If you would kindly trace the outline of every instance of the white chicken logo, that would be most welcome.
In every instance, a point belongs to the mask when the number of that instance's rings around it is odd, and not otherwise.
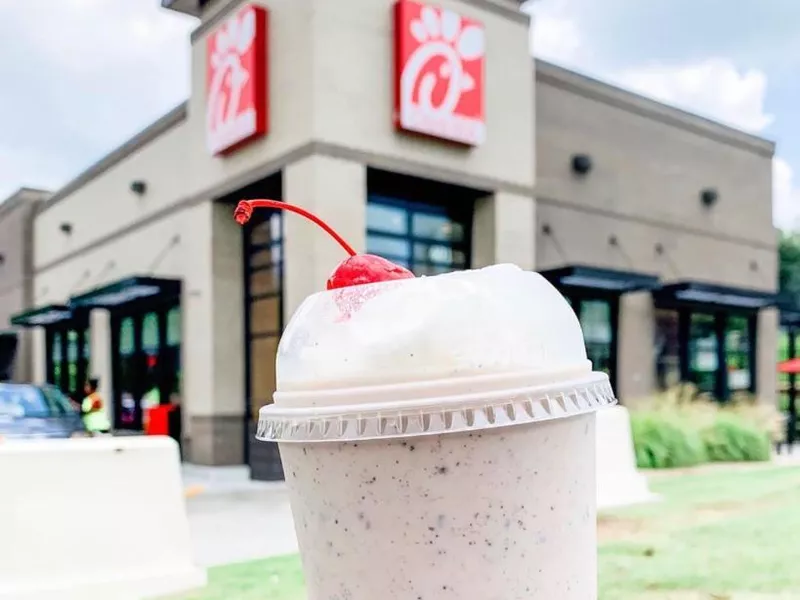
[[[461,117],[455,113],[464,92],[475,90],[476,82],[464,68],[464,62],[480,59],[484,56],[484,33],[481,27],[463,23],[461,17],[452,11],[423,6],[419,18],[410,21],[410,34],[419,45],[408,58],[401,73],[400,82],[402,123],[410,128],[424,131],[430,128],[452,128]],[[445,92],[438,101],[434,100],[434,91],[440,82],[446,82]],[[444,59],[438,69],[430,69],[430,62],[437,57]],[[470,134],[462,133],[458,137]]]
[[[256,16],[254,10],[249,10],[228,20],[216,34],[214,51],[209,59],[212,76],[208,85],[206,120],[210,148],[214,153],[227,146],[255,130],[255,109],[251,107],[244,111],[239,110],[243,90],[251,76],[242,63],[242,58],[252,47],[256,33]]]

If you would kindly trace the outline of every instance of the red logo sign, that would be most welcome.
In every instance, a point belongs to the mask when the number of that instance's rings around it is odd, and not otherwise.
[[[267,11],[260,6],[246,5],[223,23],[207,40],[206,87],[206,138],[209,151],[214,155],[227,153],[251,140],[264,135],[268,128],[268,98],[267,32],[268,18]]]
[[[395,6],[395,125],[399,129],[448,140],[467,145],[476,146],[484,142],[486,137],[484,90],[485,54],[484,28],[481,23],[461,16],[449,10],[433,7],[410,0],[398,0]]]

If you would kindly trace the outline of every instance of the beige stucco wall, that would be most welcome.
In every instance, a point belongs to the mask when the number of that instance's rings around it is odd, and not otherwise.
[[[768,291],[777,289],[777,235],[772,223],[772,143],[678,111],[545,63],[537,63],[537,231],[547,227],[550,233],[537,236],[537,265],[540,270],[572,263],[643,272],[660,276],[663,281],[693,280]],[[626,400],[651,394],[654,386],[653,307],[650,294],[635,294],[621,298],[617,393]],[[765,311],[759,318],[757,379],[761,400],[774,401],[776,320]],[[582,178],[571,173],[571,156],[584,153],[592,158],[593,170]],[[720,194],[716,205],[707,209],[700,201],[700,190],[711,187]]]
[[[284,171],[283,178],[284,196],[318,215],[334,228],[358,252],[364,252],[366,242],[366,202],[367,198],[366,169],[363,164],[322,156],[313,156],[287,166]],[[289,217],[284,220],[284,319],[286,323],[306,296],[324,289],[325,282],[340,262],[348,257],[343,249],[316,225],[300,218]]]
[[[476,202],[473,221],[472,244],[472,268],[479,268],[499,263],[512,263],[528,270],[535,270],[536,212],[536,203],[532,197],[504,192],[498,192]]]
[[[550,65],[539,63],[537,69],[537,143],[539,150],[537,165],[537,194],[542,202],[568,204],[628,221],[646,221],[680,231],[690,230],[731,239],[737,242],[774,248],[776,239],[772,223],[771,192],[773,144],[766,141],[673,109]],[[585,178],[570,174],[570,158],[575,152],[592,156],[594,168]],[[714,187],[720,192],[718,204],[708,211],[700,202],[700,189]]]
[[[531,187],[534,181],[533,160],[534,144],[533,83],[528,75],[531,67],[527,18],[521,13],[514,20],[471,3],[446,0],[436,3],[484,23],[486,39],[486,102],[487,142],[478,149],[468,150],[416,137],[397,135],[392,124],[393,101],[393,45],[392,0],[351,0],[344,2],[313,0],[310,18],[312,33],[310,44],[314,51],[313,69],[314,135],[318,140],[384,157],[402,159],[410,170],[415,170],[415,163],[453,172],[464,172],[502,182]]]
[[[168,130],[63,198],[57,193],[57,201],[38,216],[35,223],[35,269],[40,270],[65,257],[103,241],[110,235],[127,228],[135,223],[159,218],[162,212],[184,196],[190,171],[186,159],[188,124],[178,118]],[[129,190],[133,180],[143,180],[147,185],[147,191],[142,197]],[[62,223],[72,224],[72,233],[68,236],[59,229]],[[44,277],[51,282],[56,275]]]

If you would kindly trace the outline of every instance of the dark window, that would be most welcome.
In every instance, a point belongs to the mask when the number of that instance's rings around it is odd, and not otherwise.
[[[659,389],[665,390],[683,381],[695,384],[699,392],[724,402],[737,393],[754,393],[756,389],[755,367],[756,345],[756,314],[694,309],[688,307],[666,308],[656,308],[655,347],[656,351],[655,370]]]
[[[593,368],[610,375],[612,366],[612,344],[613,338],[611,314],[611,307],[609,302],[605,300],[583,300],[580,304],[580,310],[579,317],[584,336],[588,358],[592,361]]]
[[[701,313],[692,313],[690,321],[688,354],[689,358],[689,381],[695,384],[700,392],[715,395],[717,387],[717,375],[719,367],[719,341],[716,329],[716,321],[713,315]]]
[[[166,319],[166,359],[168,366],[168,370],[171,375],[171,381],[167,382],[170,399],[173,404],[180,404],[182,384],[181,352],[182,332],[182,319],[180,306],[175,306],[168,311]]]
[[[604,372],[609,376],[612,385],[616,390],[617,339],[618,333],[618,299],[614,297],[597,297],[588,292],[569,291],[565,293],[565,297],[577,315],[583,332],[587,355],[592,364],[594,370]]]
[[[681,380],[680,361],[680,350],[679,315],[678,311],[669,309],[655,309],[655,337],[656,375],[657,385],[659,390],[665,391],[679,384]]]
[[[408,268],[418,275],[433,275],[468,268],[469,260],[471,211],[441,205],[413,202],[372,194],[369,198],[367,209],[367,252],[381,256]]]
[[[754,368],[752,361],[754,349],[752,344],[750,322],[748,318],[740,316],[731,316],[727,319],[725,333],[725,364],[728,388],[731,393],[743,391],[750,391],[752,387],[752,375]]]
[[[77,400],[82,397],[84,383],[88,375],[90,360],[90,330],[88,326],[74,321],[64,325],[54,326],[46,329],[46,351],[47,355],[46,380]]]

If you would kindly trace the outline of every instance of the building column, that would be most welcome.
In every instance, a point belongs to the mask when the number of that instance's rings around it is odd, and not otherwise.
[[[759,311],[757,319],[756,347],[756,392],[759,403],[771,406],[776,406],[776,389],[778,384],[777,375],[777,352],[779,317],[778,309],[763,309]]]
[[[109,310],[95,309],[89,313],[89,325],[90,361],[87,375],[88,379],[94,377],[99,379],[99,393],[104,400],[104,404],[110,423],[114,422],[112,394],[113,390],[112,371],[110,316]]]
[[[330,225],[358,252],[364,251],[366,244],[366,207],[367,197],[366,168],[362,164],[340,159],[316,155],[301,160],[286,167],[283,174],[283,198],[288,202],[299,205],[314,213]],[[284,319],[286,323],[297,308],[307,296],[325,289],[325,283],[338,264],[347,257],[342,248],[328,235],[316,225],[299,216],[287,215],[284,219],[284,272],[283,285]]]
[[[655,317],[651,291],[622,294],[619,301],[619,313],[617,337],[617,367],[616,371],[617,387],[615,391],[624,404],[629,407],[634,406],[636,401],[645,399],[655,392],[655,354],[654,350],[655,330]]]
[[[183,411],[186,450],[185,455],[189,462],[207,465],[235,465],[244,463],[245,426],[244,415],[244,329],[243,298],[242,231],[232,217],[232,207],[208,201],[186,210],[182,244],[186,253],[186,266],[182,296],[182,357],[184,368]]]
[[[16,354],[12,368],[12,380],[16,382],[27,383],[33,381],[34,372],[32,366],[32,356],[33,330],[26,328],[20,328],[16,330],[17,336],[17,345]]]
[[[43,385],[46,381],[46,362],[47,358],[46,339],[46,332],[44,327],[33,327],[30,332],[31,350],[31,382],[38,385]]]
[[[533,197],[498,191],[492,195],[478,200],[475,207],[472,237],[472,268],[479,268],[500,263],[510,263],[515,264],[526,270],[534,270],[536,265],[535,255],[536,249],[536,202]]]

